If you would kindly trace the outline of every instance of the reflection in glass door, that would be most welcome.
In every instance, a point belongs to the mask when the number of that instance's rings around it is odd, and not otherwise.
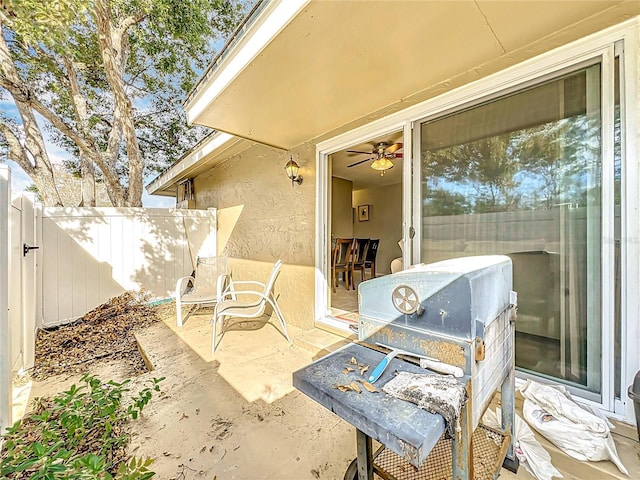
[[[602,326],[601,321],[601,109],[600,65],[594,65],[558,79],[459,112],[422,123],[419,131],[421,174],[421,260],[426,263],[453,257],[487,254],[506,254],[513,260],[514,288],[518,293],[519,309],[516,325],[516,366],[521,370],[559,380],[598,395],[601,391]]]

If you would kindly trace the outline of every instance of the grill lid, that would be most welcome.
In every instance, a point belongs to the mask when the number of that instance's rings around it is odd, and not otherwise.
[[[509,307],[512,284],[511,260],[507,256],[494,255],[456,258],[430,264],[421,264],[400,272],[359,283],[359,309],[361,321],[365,323],[372,319],[378,326],[381,322],[404,326],[415,335],[421,332],[437,333],[469,340],[476,337],[483,337],[485,327]],[[368,332],[370,328],[360,328],[360,340]]]

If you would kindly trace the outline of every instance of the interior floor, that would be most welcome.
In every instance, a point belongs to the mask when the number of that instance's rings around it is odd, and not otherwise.
[[[335,293],[332,293],[331,300],[332,311],[339,311],[335,313],[358,313],[358,305],[357,290],[347,290],[340,283]]]

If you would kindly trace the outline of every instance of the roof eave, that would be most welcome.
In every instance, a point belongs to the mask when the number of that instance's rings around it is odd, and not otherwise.
[[[198,119],[210,104],[251,62],[311,0],[288,0],[284,2],[265,0],[259,9],[254,9],[249,16],[256,16],[252,22],[243,22],[242,27],[243,31],[234,33],[233,42],[228,42],[203,75],[192,92],[185,98],[184,107],[189,124],[198,123]]]

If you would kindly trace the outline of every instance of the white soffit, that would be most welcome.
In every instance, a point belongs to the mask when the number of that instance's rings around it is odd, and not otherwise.
[[[151,182],[146,187],[149,194],[175,196],[175,189],[177,184],[188,178],[192,178],[212,168],[222,161],[250,147],[253,143],[223,132],[213,132],[199,143],[190,151],[185,154],[181,159]]]
[[[635,0],[601,1],[375,1],[312,1],[308,3],[299,0],[290,2],[271,2],[224,59],[201,84],[185,106],[190,121],[262,143],[288,149],[348,125],[363,123],[439,94],[458,85],[453,79],[465,75],[465,81],[471,81],[639,14],[640,2]]]

